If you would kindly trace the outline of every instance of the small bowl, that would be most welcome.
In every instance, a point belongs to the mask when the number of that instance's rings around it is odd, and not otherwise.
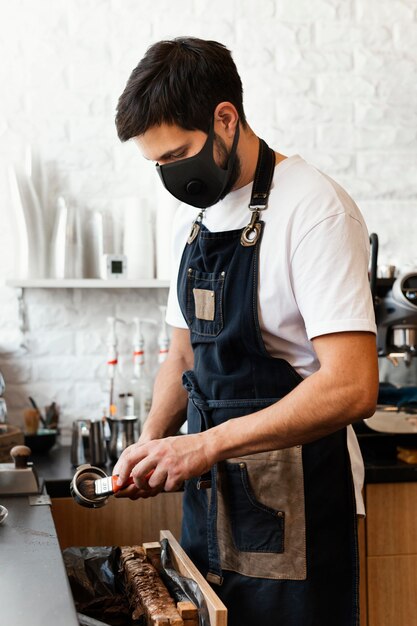
[[[30,435],[25,433],[24,440],[25,438],[25,443],[31,450],[32,454],[46,454],[53,447],[56,442],[57,430],[47,429],[39,429],[36,434]]]
[[[0,506],[0,524],[2,524],[4,522],[8,515],[8,509],[5,507],[1,505]]]

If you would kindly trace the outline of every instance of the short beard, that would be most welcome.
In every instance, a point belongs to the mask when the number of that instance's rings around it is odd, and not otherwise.
[[[241,164],[239,156],[236,154],[232,168],[230,172],[229,179],[226,186],[219,199],[219,200],[223,200],[232,190],[241,174]],[[220,161],[218,164],[222,169],[226,170],[230,156],[230,152],[222,138],[216,134],[214,136],[214,142]]]

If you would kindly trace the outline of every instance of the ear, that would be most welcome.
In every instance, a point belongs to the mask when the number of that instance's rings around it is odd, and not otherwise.
[[[239,116],[236,107],[230,102],[221,102],[216,107],[214,114],[214,131],[221,136],[231,138],[234,136],[239,119]]]

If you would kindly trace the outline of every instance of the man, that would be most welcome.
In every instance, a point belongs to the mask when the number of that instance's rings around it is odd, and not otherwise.
[[[287,157],[270,149],[249,127],[243,111],[241,81],[228,49],[218,43],[188,37],[154,44],[133,71],[118,104],[116,123],[121,141],[133,138],[145,158],[155,162],[164,186],[181,201],[174,227],[174,257],[178,270],[170,289],[167,320],[173,326],[171,350],[157,377],[152,408],[138,443],[125,450],[115,467],[121,485],[131,473],[136,484],[124,490],[125,497],[146,497],[185,486],[182,545],[228,607],[228,626],[352,626],[358,624],[358,570],[356,516],[363,508],[360,492],[363,468],[351,423],[374,413],[378,383],[374,317],[367,276],[369,238],[358,208],[343,189],[298,156]],[[188,436],[175,436],[187,411]]]

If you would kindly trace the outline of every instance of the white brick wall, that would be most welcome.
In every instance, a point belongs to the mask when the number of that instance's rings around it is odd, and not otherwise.
[[[346,187],[362,209],[370,229],[380,233],[382,262],[391,260],[401,266],[416,264],[417,206],[417,6],[414,0],[214,0],[208,4],[200,0],[38,0],[0,0],[2,19],[0,25],[0,277],[14,277],[14,245],[9,213],[10,203],[4,177],[7,164],[22,158],[27,142],[40,149],[50,184],[48,200],[50,206],[59,191],[67,195],[83,210],[99,204],[110,206],[126,195],[146,196],[158,184],[151,165],[143,162],[133,146],[119,144],[113,122],[116,101],[130,73],[147,48],[158,39],[186,34],[220,40],[232,49],[244,83],[246,112],[253,129],[283,153],[300,153]],[[30,290],[25,294],[29,328],[27,353],[12,353],[19,343],[16,296],[12,289],[0,289],[0,365],[8,384],[7,399],[12,420],[19,424],[29,394],[33,394],[41,405],[56,399],[62,407],[64,424],[69,425],[73,418],[98,414],[101,382],[104,373],[106,317],[114,313],[128,321],[136,314],[158,318],[157,304],[164,302],[165,292]],[[156,352],[156,334],[151,328],[148,347]],[[128,334],[125,328],[122,337],[123,350],[128,351]]]

